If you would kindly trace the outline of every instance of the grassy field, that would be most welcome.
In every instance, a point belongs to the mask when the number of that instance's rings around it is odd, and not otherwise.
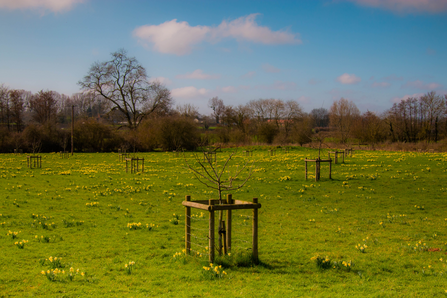
[[[42,169],[27,169],[26,155],[0,154],[0,297],[26,297],[33,296],[66,297],[100,296],[113,297],[292,297],[296,296],[321,297],[353,296],[384,297],[447,297],[447,153],[379,152],[357,151],[342,164],[333,165],[332,181],[328,179],[328,166],[322,166],[322,181],[304,180],[304,157],[315,158],[319,151],[294,147],[288,154],[278,149],[275,156],[267,156],[267,149],[254,148],[255,172],[245,187],[232,193],[234,199],[250,201],[256,196],[263,207],[259,211],[259,265],[244,264],[242,256],[250,252],[251,211],[235,211],[233,228],[234,248],[232,255],[221,260],[220,276],[215,277],[202,267],[208,267],[206,231],[208,215],[193,209],[194,237],[192,247],[194,256],[184,256],[184,208],[181,203],[188,194],[193,200],[217,198],[217,193],[199,183],[185,166],[185,160],[170,153],[142,153],[137,155],[145,159],[145,172],[141,174],[126,173],[124,163],[119,161],[118,154],[76,154],[68,159],[61,159],[59,154],[42,154]],[[229,170],[234,171],[245,159],[241,148]],[[228,151],[216,154],[220,164],[228,155]],[[193,161],[189,152],[187,158]]]

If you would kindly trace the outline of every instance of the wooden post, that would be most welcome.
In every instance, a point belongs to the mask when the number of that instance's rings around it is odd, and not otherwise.
[[[305,180],[307,180],[307,160],[305,160]]]
[[[209,213],[209,262],[212,263],[214,262],[214,239],[214,227],[215,223],[214,218],[214,210],[211,209]],[[209,201],[209,205],[211,206],[214,205],[214,201],[210,199]]]
[[[227,209],[226,220],[226,250],[228,254],[231,250],[231,240],[232,216],[232,211],[230,208],[228,211]],[[227,197],[227,204],[233,204],[232,195],[233,194],[228,194]]]
[[[338,153],[339,152],[335,151],[335,164],[339,163],[338,162]]]
[[[142,160],[142,171],[144,174],[144,157]]]
[[[343,162],[344,163],[345,152],[343,151],[342,153],[343,159],[342,163]]]
[[[191,244],[190,240],[191,228],[191,222],[190,218],[191,214],[191,209],[190,207],[186,207],[185,212],[185,253],[186,255],[190,255]],[[186,197],[186,201],[190,201],[191,200],[191,196],[187,195]]]
[[[332,163],[330,159],[328,160],[330,160],[329,163],[329,179],[333,179],[331,177],[331,165]]]
[[[318,159],[316,159],[315,170],[315,181],[319,181],[320,179],[320,160]]]
[[[253,239],[252,242],[252,247],[253,259],[257,264],[258,260],[258,210],[259,209],[255,208],[253,210],[253,226],[252,234]],[[258,202],[258,198],[253,198],[253,203],[257,204]]]

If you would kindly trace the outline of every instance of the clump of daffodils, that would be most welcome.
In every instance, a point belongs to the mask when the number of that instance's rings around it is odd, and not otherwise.
[[[26,243],[28,243],[28,240],[21,240],[23,241],[18,241],[14,243],[19,249],[23,249],[24,248]]]
[[[332,266],[332,262],[329,258],[328,256],[323,257],[319,255],[318,255],[311,258],[312,261],[315,261],[316,265],[319,269],[330,269]]]
[[[80,275],[85,278],[86,274],[85,273],[80,271],[79,269],[75,270],[72,266],[67,274],[67,276],[65,270],[61,270],[58,268],[50,269],[41,271],[41,274],[46,276],[48,280],[54,282],[63,279],[61,278],[66,276],[69,281],[73,281],[76,275]]]
[[[16,239],[17,238],[19,233],[21,233],[21,231],[17,232],[8,231],[7,236],[9,236],[13,239]]]
[[[64,266],[61,261],[62,258],[54,257],[54,259],[51,255],[49,258],[44,261],[48,261],[49,263],[50,268],[54,269],[57,268],[63,268]]]
[[[228,274],[223,270],[221,265],[215,265],[212,263],[211,262],[209,266],[203,266],[203,270],[202,272],[205,278],[210,279],[215,279],[219,278],[220,279],[224,277],[224,276]]]
[[[359,244],[354,247],[362,253],[366,253],[366,251],[367,245],[365,244],[362,245],[360,244]]]
[[[127,229],[128,228],[131,230],[135,230],[140,229],[142,228],[142,224],[140,223],[128,223],[127,225]]]
[[[173,218],[169,220],[172,224],[177,225],[178,225],[180,216],[174,213],[173,216]]]
[[[130,261],[130,262],[125,264],[124,266],[126,271],[126,273],[130,275],[134,269],[135,263],[134,261]]]

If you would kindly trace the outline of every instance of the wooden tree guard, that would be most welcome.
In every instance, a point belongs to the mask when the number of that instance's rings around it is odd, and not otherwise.
[[[41,156],[27,156],[27,164],[28,168],[41,168]]]
[[[253,202],[240,201],[232,199],[232,195],[228,193],[226,204],[219,204],[219,200],[205,200],[191,201],[191,196],[186,196],[186,200],[181,203],[185,206],[185,252],[188,256],[191,251],[191,222],[190,218],[191,214],[191,208],[194,208],[209,211],[209,262],[213,264],[215,255],[215,226],[214,211],[227,210],[226,221],[225,246],[224,248],[227,253],[231,251],[232,212],[232,210],[243,209],[253,209],[252,236],[252,250],[253,258],[257,263],[258,259],[258,209],[262,207],[257,198],[253,198]]]
[[[14,149],[14,153],[16,154],[21,153],[19,154],[23,153],[23,149]]]
[[[249,150],[246,150],[242,152],[244,153],[246,157],[253,156],[253,151]]]
[[[319,181],[320,179],[320,164],[325,162],[329,163],[329,179],[333,179],[331,177],[332,161],[330,158],[326,160],[324,160],[317,158],[317,159],[310,160],[312,159],[305,159],[305,180],[307,180],[307,162],[315,162],[315,181]]]
[[[179,157],[180,154],[181,153],[175,150],[173,151],[172,151],[175,157]]]
[[[135,173],[140,172],[138,171],[144,172],[144,158],[127,158],[125,159],[126,163],[126,173],[128,172],[129,166],[129,162],[130,164],[130,170],[132,174]],[[140,161],[141,163],[141,170],[140,167]]]
[[[284,153],[289,153],[289,147],[284,147],[283,149]]]
[[[328,158],[331,159],[331,154],[334,154],[335,155],[335,159],[334,164],[337,164],[338,162],[338,156],[339,154],[342,155],[342,163],[344,163],[344,157],[345,151],[332,151],[328,152]]]
[[[130,154],[128,153],[123,153],[119,154],[119,161],[122,162],[126,161],[126,158],[127,160],[130,156]]]
[[[270,156],[274,156],[275,154],[275,150],[271,149],[272,150],[268,150],[267,155]]]
[[[60,151],[60,157],[64,159],[65,158],[69,158],[69,152],[65,151]]]
[[[350,155],[348,156],[352,157],[352,154],[354,150],[351,148],[347,148],[343,150],[345,151],[345,156],[346,156]]]
[[[217,161],[216,152],[214,151],[210,151],[208,152],[204,152],[204,162],[207,162],[208,160],[212,162],[213,162],[213,159],[215,163]]]

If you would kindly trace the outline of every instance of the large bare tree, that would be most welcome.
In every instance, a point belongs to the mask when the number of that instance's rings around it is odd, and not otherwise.
[[[172,104],[172,100],[169,90],[158,82],[153,83],[149,82],[145,68],[133,57],[128,57],[126,51],[122,49],[111,54],[113,58],[109,61],[103,62],[95,62],[91,67],[88,73],[83,80],[78,82],[84,92],[92,92],[96,95],[104,98],[112,103],[112,107],[111,111],[118,111],[124,118],[125,125],[131,129],[136,129],[144,118],[160,110],[165,110],[170,108]]]

